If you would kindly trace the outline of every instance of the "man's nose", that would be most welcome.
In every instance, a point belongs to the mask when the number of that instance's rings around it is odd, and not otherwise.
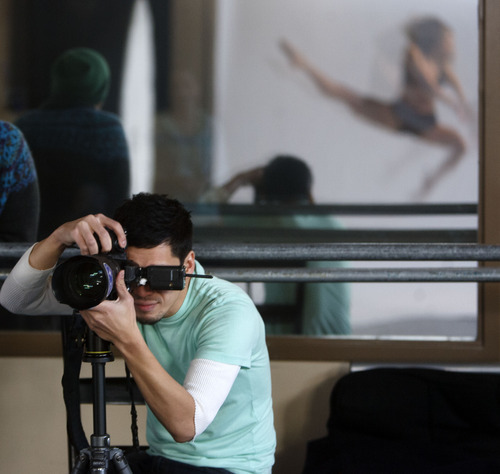
[[[144,285],[142,285],[136,286],[133,292],[135,295],[140,296],[144,296],[151,293],[152,291],[147,283]]]

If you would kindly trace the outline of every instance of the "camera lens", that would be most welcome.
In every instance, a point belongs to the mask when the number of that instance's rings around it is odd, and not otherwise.
[[[95,306],[108,297],[113,287],[114,279],[114,273],[108,263],[101,258],[81,256],[70,259],[63,264],[57,267],[54,273],[52,283],[53,290],[56,297],[61,303],[65,303],[78,310],[86,309]]]
[[[69,290],[79,297],[84,297],[93,299],[101,296],[106,285],[106,277],[104,271],[98,264],[98,262],[90,261],[84,261],[79,264],[76,264],[68,276],[68,286]]]

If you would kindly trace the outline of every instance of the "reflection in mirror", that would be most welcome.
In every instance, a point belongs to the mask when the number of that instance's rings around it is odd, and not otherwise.
[[[116,207],[129,195],[130,167],[127,143],[124,130],[118,117],[101,110],[110,88],[110,71],[108,62],[97,50],[89,48],[69,48],[57,57],[51,65],[50,93],[42,105],[36,109],[24,113],[14,122],[27,140],[35,161],[40,190],[40,217],[38,239],[43,239],[61,224],[89,214],[103,213],[111,216]]]
[[[351,2],[343,0],[307,2],[278,0],[257,2],[219,1],[216,84],[217,152],[217,174],[222,182],[253,164],[262,165],[276,153],[289,153],[303,158],[311,166],[315,178],[314,189],[317,203],[384,202],[477,202],[478,21],[476,0],[408,1]],[[424,38],[434,34],[439,40],[410,40],[420,35],[419,20],[428,18],[434,21],[422,27],[437,30],[422,34]],[[256,26],[248,18],[255,18],[259,25],[258,40],[249,41]],[[417,41],[433,51],[424,53]],[[443,175],[442,168],[447,162],[449,167]],[[466,146],[460,158],[454,157]]]
[[[191,202],[199,200],[202,195],[209,190],[211,182],[213,130],[211,116],[204,110],[201,101],[201,88],[198,81],[190,71],[173,71],[172,78],[170,107],[168,111],[156,113],[155,141],[156,161],[155,173],[154,192],[173,194],[182,202]]]
[[[476,213],[426,212],[427,205],[477,203],[478,171],[477,115],[478,105],[478,39],[477,0],[389,0],[354,2],[347,0],[184,0],[116,1],[84,3],[58,0],[60,14],[69,21],[41,12],[40,2],[11,2],[15,23],[29,19],[29,36],[12,35],[12,49],[8,116],[14,118],[42,103],[48,90],[48,64],[67,47],[84,45],[99,50],[109,60],[113,82],[104,109],[121,115],[130,152],[132,192],[154,190],[170,194],[191,205],[199,242],[237,239],[247,241],[406,242],[476,242]],[[476,283],[323,283],[274,286],[257,282],[243,286],[271,318],[277,318],[277,306],[292,305],[294,317],[285,324],[267,319],[270,333],[372,337],[476,338],[477,294]],[[297,201],[277,204],[258,196],[263,169],[278,155],[292,156],[302,161],[311,172],[310,195]],[[324,314],[327,321],[307,330],[306,318]],[[415,205],[422,207],[413,213],[394,211],[389,205]],[[366,262],[320,262],[316,265],[377,266]],[[283,182],[298,187],[284,174],[274,178],[275,189]],[[388,204],[387,212],[370,210],[370,204]],[[367,205],[362,212],[342,209],[354,204]],[[120,21],[109,21],[110,12],[120,11]],[[431,17],[423,34],[418,22]],[[342,315],[328,316],[338,306]],[[297,262],[298,266],[313,265],[309,262]],[[441,262],[425,263],[439,268]],[[285,215],[276,215],[281,205]]]
[[[217,1],[216,84],[215,114],[217,127],[215,146],[214,183],[208,201],[252,204],[258,191],[253,172],[278,154],[295,155],[306,162],[313,175],[312,192],[316,206],[352,203],[397,203],[401,204],[476,203],[478,175],[477,111],[478,79],[478,39],[477,0],[400,2],[388,0],[358,3],[343,0],[310,2],[273,0],[249,2],[239,1]],[[351,335],[366,337],[459,337],[476,338],[477,289],[475,283],[451,284],[362,284],[349,284],[349,314]],[[458,234],[467,229],[475,242],[476,215],[397,216],[323,215],[324,219],[336,218],[335,228],[388,230],[370,238],[375,241],[387,241],[391,230],[408,229],[408,242],[418,237],[410,232],[430,231],[424,241],[433,241],[433,230],[456,230]],[[269,238],[270,231],[282,226],[287,231],[276,234],[279,241],[289,241],[291,229],[325,230],[310,216],[322,211],[314,210],[307,216],[267,217],[267,231],[244,232],[244,239],[258,241]],[[309,316],[335,310],[336,296],[330,292],[329,299],[313,295],[314,306],[307,306],[303,296],[321,287],[328,294],[327,283],[305,285],[305,291],[294,292],[296,311]],[[233,232],[236,225],[257,229],[266,219],[258,209],[259,217],[237,216],[239,223],[225,215],[209,224],[222,226],[218,234]],[[293,318],[287,332],[319,335],[346,334],[346,330],[334,329],[331,315],[328,324],[310,333]],[[252,296],[262,304],[271,302],[270,285],[252,284]],[[289,178],[284,174],[275,180],[276,186]],[[259,36],[254,37],[255,25],[249,18],[259,23]],[[337,320],[345,320],[345,311],[340,311]],[[207,222],[206,217],[199,217],[199,222]],[[441,266],[440,261],[427,266]]]

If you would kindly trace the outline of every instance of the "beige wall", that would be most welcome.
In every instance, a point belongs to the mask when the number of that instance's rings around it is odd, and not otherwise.
[[[4,357],[0,360],[1,389],[0,395],[0,474],[22,473],[61,474],[68,472],[64,406],[61,385],[62,363],[59,358],[30,358]],[[300,473],[304,462],[307,440],[322,437],[326,433],[325,425],[328,414],[328,398],[335,381],[349,369],[348,364],[331,362],[273,362],[272,366],[275,421],[278,441],[274,474],[289,474]],[[129,406],[110,407],[107,414],[108,428],[112,444],[129,444],[131,440]],[[106,365],[106,376],[124,376],[123,362],[119,360]],[[139,441],[144,443],[145,408],[139,406]],[[83,411],[87,433],[92,433],[92,406],[87,406]],[[84,374],[90,375],[90,364],[84,364]]]

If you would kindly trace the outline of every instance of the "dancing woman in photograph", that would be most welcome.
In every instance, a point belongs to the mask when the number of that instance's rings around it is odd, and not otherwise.
[[[458,163],[466,150],[465,141],[457,131],[439,123],[436,114],[436,100],[440,100],[452,108],[462,119],[466,119],[469,113],[462,87],[452,67],[455,51],[454,37],[451,29],[438,19],[433,17],[425,17],[409,23],[405,31],[408,39],[403,66],[404,70],[402,90],[398,98],[392,102],[387,102],[361,94],[351,88],[328,77],[287,41],[281,42],[281,47],[290,60],[292,65],[306,72],[322,93],[331,98],[339,100],[349,107],[356,114],[374,123],[388,128],[392,130],[410,133],[428,142],[448,148],[448,155],[436,171],[425,180],[420,195],[425,196],[445,174],[449,173]],[[451,86],[451,90],[445,89],[445,85]]]

